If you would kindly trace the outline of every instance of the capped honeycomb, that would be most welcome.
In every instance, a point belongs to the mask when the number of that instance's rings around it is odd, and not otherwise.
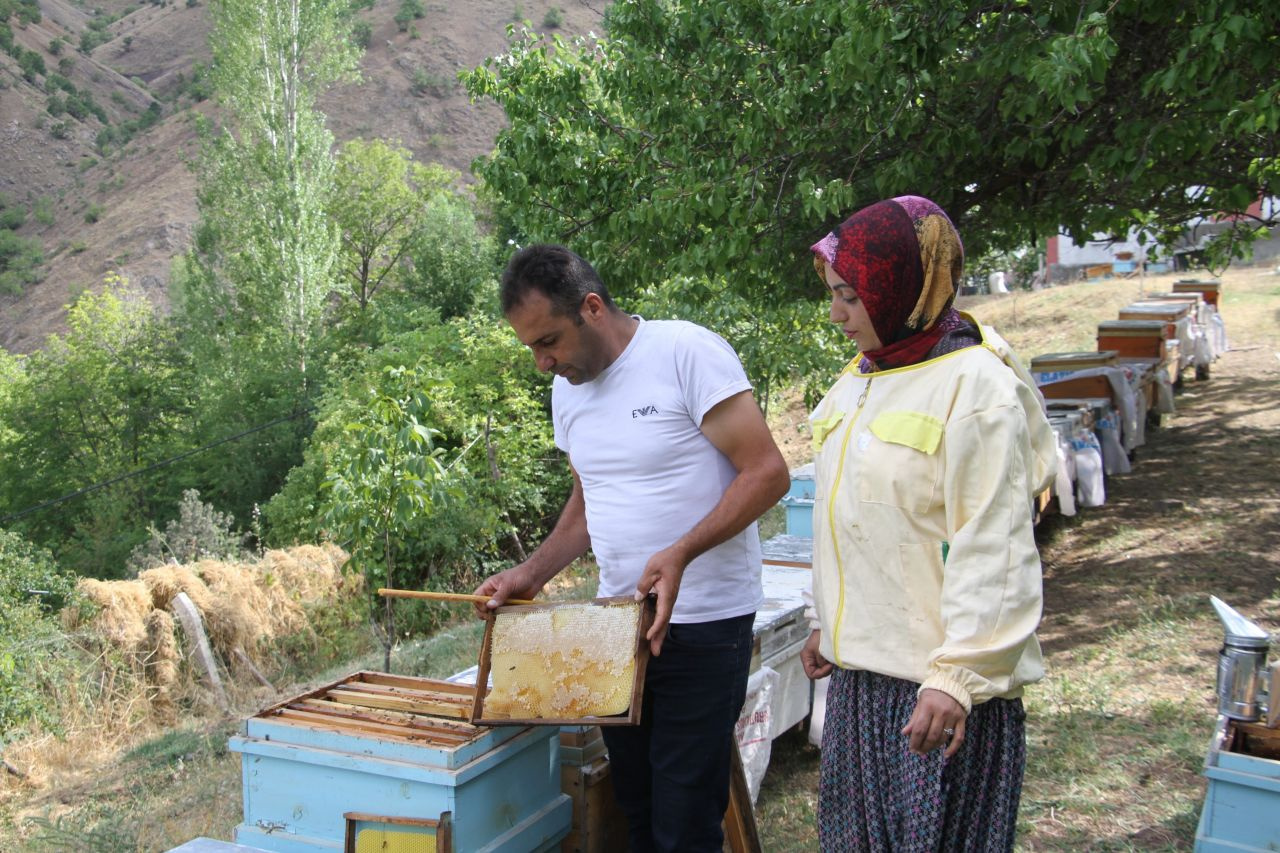
[[[638,603],[627,600],[618,602],[590,602],[561,604],[543,609],[511,609],[495,615],[490,648],[490,671],[492,687],[484,700],[484,716],[489,719],[576,719],[625,713],[630,706],[635,676],[638,624],[641,611]]]

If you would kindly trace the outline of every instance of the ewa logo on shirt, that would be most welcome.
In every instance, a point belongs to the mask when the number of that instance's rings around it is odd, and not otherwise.
[[[657,407],[653,405],[649,405],[642,408],[630,410],[633,419],[639,418],[658,413]]]

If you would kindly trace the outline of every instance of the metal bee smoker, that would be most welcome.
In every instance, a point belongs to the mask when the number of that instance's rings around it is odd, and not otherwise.
[[[1266,726],[1274,729],[1280,722],[1280,660],[1267,665],[1270,637],[1267,632],[1218,598],[1211,596],[1211,601],[1224,627],[1224,643],[1218,655],[1217,679],[1218,713],[1228,718],[1245,722],[1257,722],[1266,717]]]

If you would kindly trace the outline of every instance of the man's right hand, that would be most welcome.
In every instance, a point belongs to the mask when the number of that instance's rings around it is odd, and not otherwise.
[[[800,653],[801,662],[807,677],[813,681],[827,676],[834,670],[834,665],[823,657],[819,651],[821,634],[820,630],[814,630],[806,641]]]
[[[474,605],[478,615],[484,617],[488,612],[501,606],[509,599],[533,599],[541,590],[544,584],[539,582],[527,562],[488,577],[475,591],[475,595],[488,596],[488,600],[484,602],[476,602]]]

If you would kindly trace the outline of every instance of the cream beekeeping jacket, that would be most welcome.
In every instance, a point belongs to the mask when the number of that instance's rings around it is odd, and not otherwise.
[[[1041,616],[1041,566],[1033,535],[1033,499],[1048,485],[1055,469],[1055,444],[1035,383],[994,329],[980,326],[984,343],[907,367],[864,375],[851,362],[810,417],[815,447],[814,596],[821,655],[842,668],[876,671],[946,692],[966,708],[993,698],[1012,698],[1044,674],[1035,631]]]

